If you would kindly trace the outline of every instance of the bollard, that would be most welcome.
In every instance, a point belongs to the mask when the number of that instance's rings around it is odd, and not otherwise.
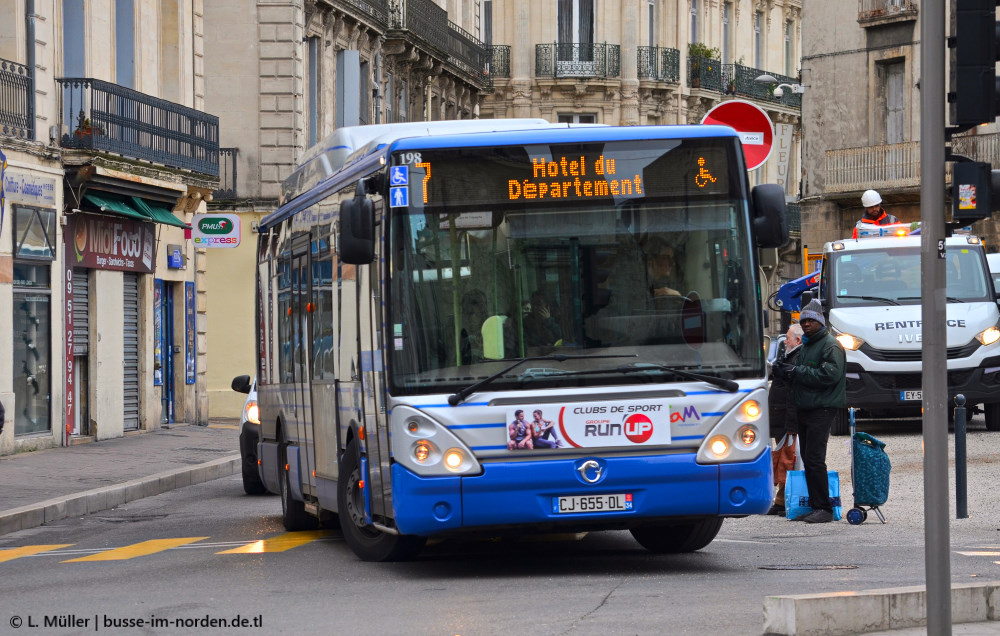
[[[955,460],[956,482],[956,518],[961,519],[968,518],[967,509],[967,497],[966,470],[967,466],[966,447],[966,398],[960,394],[955,397],[956,406],[954,415],[955,421]]]

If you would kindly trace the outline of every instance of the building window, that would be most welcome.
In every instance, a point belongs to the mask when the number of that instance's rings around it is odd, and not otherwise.
[[[902,60],[880,66],[883,85],[882,93],[885,97],[885,144],[896,144],[906,142],[905,123],[905,85],[904,78],[905,64]]]
[[[51,431],[50,395],[51,341],[51,290],[50,265],[15,261],[13,267],[13,382],[16,408],[13,413],[15,436]]]
[[[400,122],[404,122],[408,121],[407,109],[408,99],[408,83],[405,79],[400,81],[398,109],[398,117]]]
[[[762,31],[763,15],[760,11],[754,14],[754,64],[756,68],[760,69],[764,68],[763,63],[763,29]]]
[[[135,33],[134,0],[115,0],[115,49],[116,83],[120,86],[135,89]]]
[[[557,123],[582,124],[593,124],[597,123],[597,118],[595,114],[557,114]]]
[[[308,79],[307,91],[309,126],[308,137],[310,146],[318,143],[319,139],[319,79],[319,46],[320,38],[313,36],[307,38],[308,68],[307,67]]]
[[[557,16],[558,38],[559,45],[557,55],[558,61],[587,62],[592,62],[594,58],[594,0],[558,0],[558,12]]]
[[[698,21],[698,0],[691,0],[690,11],[690,40],[693,44],[699,42]]]
[[[485,45],[489,46],[493,44],[492,29],[493,16],[492,13],[492,0],[483,0],[481,8],[481,40]]]
[[[648,45],[652,47],[657,46],[655,13],[655,0],[648,0],[647,5],[648,31]]]
[[[393,112],[395,101],[396,102],[394,76],[391,74],[387,74],[385,100],[385,119],[386,123],[395,123]]]
[[[785,76],[794,76],[793,71],[793,53],[792,38],[793,26],[791,21],[786,21],[785,26],[784,40],[785,50]]]
[[[360,65],[359,81],[360,97],[360,101],[359,112],[360,116],[359,125],[365,125],[371,122],[370,91],[371,85],[370,63],[364,60]]]
[[[14,206],[15,218],[13,237],[14,241],[13,252],[16,259],[54,260],[56,255],[55,247],[55,228],[56,216],[54,210],[34,208],[22,206]]]
[[[731,24],[732,2],[727,2],[723,5],[722,20],[722,59],[723,63],[731,63],[732,59],[731,52],[731,46],[730,42],[731,38]]]

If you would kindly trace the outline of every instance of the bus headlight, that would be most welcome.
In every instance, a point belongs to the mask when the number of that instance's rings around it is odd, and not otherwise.
[[[980,341],[984,345],[989,345],[1000,340],[1000,330],[995,326],[988,328],[977,335],[976,334],[976,339]]]
[[[426,413],[413,407],[400,405],[393,407],[390,418],[389,442],[393,459],[407,469],[421,476],[468,475],[480,473],[482,469],[478,461],[465,442],[444,424]]]
[[[748,422],[755,422],[761,417],[761,411],[760,404],[755,400],[747,400],[741,405],[742,420]]]
[[[758,438],[757,431],[755,427],[747,425],[741,428],[738,432],[738,440],[746,447],[752,447]]]
[[[713,455],[715,459],[724,459],[729,453],[730,447],[729,440],[722,436],[716,436],[709,441],[708,448],[709,452]]]
[[[767,448],[767,419],[763,416],[767,409],[767,396],[765,388],[757,388],[750,395],[727,406],[725,413],[704,439],[697,452],[696,461],[701,464],[708,464],[746,462],[756,461]]]

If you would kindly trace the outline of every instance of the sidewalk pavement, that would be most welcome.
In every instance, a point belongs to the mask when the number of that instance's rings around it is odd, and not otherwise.
[[[0,535],[65,518],[106,510],[133,500],[158,494],[174,489],[239,473],[238,419],[212,419],[208,426],[172,424],[152,432],[129,434],[122,438],[2,456],[0,462]]]

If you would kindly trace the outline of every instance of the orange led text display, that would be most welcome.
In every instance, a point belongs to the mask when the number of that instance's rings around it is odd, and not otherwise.
[[[616,173],[615,160],[602,155],[589,162],[582,156],[575,158],[562,157],[558,159],[532,158],[532,179],[508,179],[508,201],[520,200],[603,197],[612,196],[643,196],[641,176],[637,174],[632,177],[619,177]]]

